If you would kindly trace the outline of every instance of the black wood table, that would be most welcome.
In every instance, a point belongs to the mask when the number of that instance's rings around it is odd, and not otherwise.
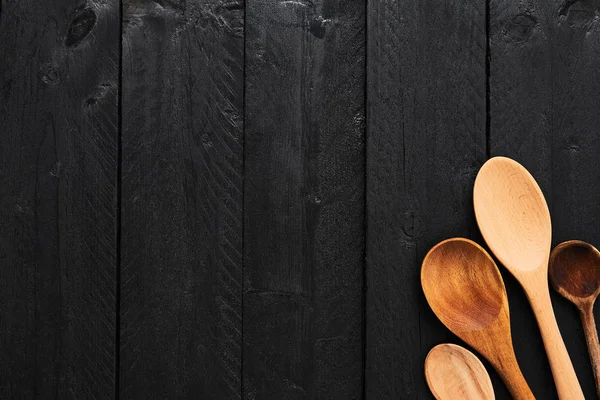
[[[579,238],[600,246],[600,6],[597,0],[549,1],[399,0],[90,0],[0,1],[0,398],[157,399],[430,399],[422,366],[428,349],[441,342],[461,343],[433,316],[420,289],[419,268],[427,249],[444,238],[462,236],[482,241],[472,215],[472,184],[479,167],[492,155],[515,157],[535,175],[546,195],[553,218],[554,242]],[[516,353],[525,376],[538,399],[557,398],[537,326],[524,295],[513,278],[503,271],[509,296]],[[595,397],[594,381],[576,308],[553,293],[556,316],[587,398]],[[508,391],[490,369],[498,399],[508,398]]]

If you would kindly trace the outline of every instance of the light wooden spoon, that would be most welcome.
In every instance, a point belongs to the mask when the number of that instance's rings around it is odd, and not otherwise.
[[[501,275],[493,260],[481,246],[467,239],[453,238],[442,242],[433,247],[425,257],[421,271],[421,281],[425,296],[431,308],[444,325],[456,335],[471,346],[490,362],[503,379],[515,399],[535,399],[520,370],[514,352],[511,335],[507,295]]]
[[[504,157],[496,157],[487,161],[478,173],[474,187],[474,205],[476,218],[483,237],[494,254],[519,282],[523,288],[534,311],[551,367],[558,394],[561,400],[571,400],[584,399],[583,394],[555,318],[549,293],[548,282],[548,261],[551,244],[551,222],[548,208],[541,190],[532,176],[525,168],[515,161]]]
[[[495,400],[493,388],[489,375],[480,360],[472,353],[463,347],[452,344],[440,344],[431,349],[425,360],[425,374],[428,385],[432,393],[437,400]]]
[[[557,292],[570,301],[578,308],[584,329],[588,350],[595,376],[598,399],[600,396],[600,345],[593,312],[594,304],[600,292],[600,252],[592,245],[583,241],[571,240],[560,244],[553,250],[550,257],[549,270],[550,281]]]

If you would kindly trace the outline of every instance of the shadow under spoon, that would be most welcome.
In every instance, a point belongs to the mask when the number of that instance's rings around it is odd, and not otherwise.
[[[600,398],[600,345],[593,312],[594,304],[600,292],[600,252],[589,243],[577,240],[571,240],[560,244],[552,251],[549,264],[549,275],[551,283],[557,292],[570,301],[578,308],[584,329],[589,354],[595,377],[598,398]]]
[[[507,294],[501,275],[493,260],[481,246],[467,239],[453,238],[442,242],[433,247],[425,257],[421,271],[421,282],[425,296],[431,308],[444,325],[457,336],[476,350],[491,363],[500,375],[514,398],[518,400],[523,399],[535,399],[517,363],[512,342]]]

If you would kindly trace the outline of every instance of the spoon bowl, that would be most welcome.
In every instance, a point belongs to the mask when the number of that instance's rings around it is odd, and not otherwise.
[[[495,157],[486,162],[477,175],[474,190],[474,204],[476,217],[483,237],[494,254],[513,274],[535,270],[539,268],[547,268],[547,261],[551,246],[551,222],[548,207],[541,190],[532,176],[524,167],[509,158]]]
[[[600,398],[600,346],[593,312],[594,304],[600,292],[600,252],[591,244],[577,240],[560,243],[552,252],[550,257],[549,270],[550,281],[557,292],[570,301],[578,308],[584,329],[589,354],[594,372],[598,398]]]
[[[519,368],[514,352],[511,335],[507,295],[501,275],[493,260],[481,246],[467,239],[455,238],[446,240],[433,247],[425,257],[421,271],[421,281],[425,296],[434,313],[448,329],[475,349],[492,364],[502,377],[508,388],[516,399],[535,399]]]
[[[533,177],[525,168],[515,161],[504,157],[494,157],[484,164],[476,177],[473,194],[475,214],[480,230],[486,242],[494,254],[519,282],[524,290],[535,314],[551,367],[558,394],[561,400],[572,400],[585,399],[555,318],[549,293],[548,282],[548,262],[551,245],[551,224],[549,210],[541,190]]]
[[[489,375],[480,360],[472,353],[463,347],[452,344],[441,344],[434,347],[428,354],[425,361],[425,374],[428,385],[435,398],[439,400],[495,400],[493,388]]]
[[[439,319],[452,331],[463,335],[483,330],[493,324],[498,318],[507,303],[507,299],[502,278],[492,259],[476,245],[470,241],[459,239],[451,239],[435,246],[426,256],[421,273],[421,279],[424,291],[430,306]],[[474,274],[473,266],[479,266],[478,270]]]
[[[587,242],[576,240],[571,240],[560,244],[552,251],[550,261],[549,275],[551,283],[557,292],[567,299],[574,303],[594,301],[600,292],[600,252],[593,246]]]

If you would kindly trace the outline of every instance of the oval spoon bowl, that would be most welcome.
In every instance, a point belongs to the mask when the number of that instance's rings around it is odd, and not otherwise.
[[[423,262],[421,273],[421,280],[424,292],[431,308],[438,317],[448,328],[459,336],[483,330],[493,324],[498,318],[507,303],[507,299],[502,278],[498,269],[493,264],[493,260],[473,242],[463,239],[450,239],[440,243],[430,250]],[[474,274],[473,266],[482,266]]]
[[[551,283],[557,292],[567,299],[574,303],[588,302],[594,300],[600,292],[600,251],[590,244],[586,242],[578,240],[570,240],[562,243],[555,247],[551,254],[549,266],[549,275]]]
[[[494,400],[495,398],[491,380],[483,364],[475,355],[463,347],[452,344],[440,344],[431,349],[425,360],[425,374],[428,385],[432,393],[437,400]]]
[[[532,175],[521,165],[513,160],[503,157],[494,157],[484,164],[477,175],[474,186],[474,210],[481,233],[489,247],[499,260],[514,274],[535,270],[539,267],[547,268],[547,261],[551,246],[551,221],[548,207],[542,192]]]

